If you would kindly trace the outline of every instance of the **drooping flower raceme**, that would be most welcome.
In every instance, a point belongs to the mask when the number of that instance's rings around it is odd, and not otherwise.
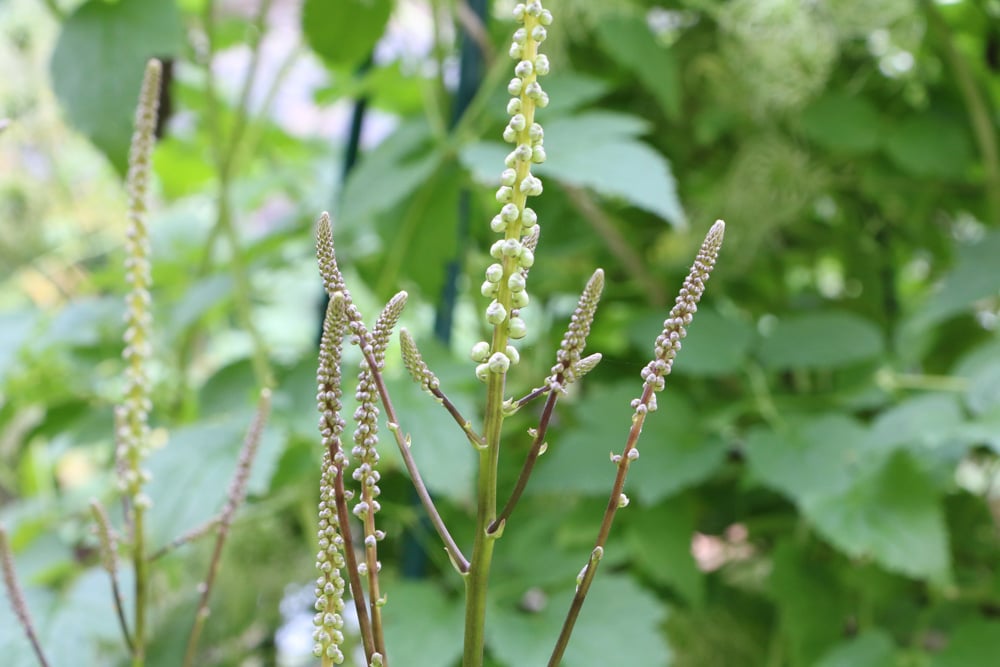
[[[495,328],[492,343],[476,344],[470,356],[479,363],[475,373],[484,382],[491,373],[503,374],[518,361],[517,350],[507,342],[526,336],[526,327],[518,312],[530,302],[524,277],[534,261],[534,245],[537,241],[537,213],[527,205],[527,199],[542,194],[542,181],[530,171],[533,164],[545,162],[544,133],[541,125],[535,121],[535,110],[547,106],[549,99],[538,79],[549,72],[548,56],[539,53],[539,46],[546,38],[546,27],[552,23],[552,14],[536,0],[528,4],[520,3],[514,9],[514,17],[521,25],[514,34],[508,55],[517,63],[507,89],[511,97],[507,105],[509,120],[503,132],[503,140],[514,147],[506,158],[496,199],[501,208],[490,224],[493,231],[504,236],[492,245],[490,252],[496,262],[487,267],[481,293],[492,300],[486,309],[486,321]]]

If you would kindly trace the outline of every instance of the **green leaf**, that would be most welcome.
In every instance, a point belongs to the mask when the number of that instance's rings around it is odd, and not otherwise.
[[[912,446],[916,448],[932,448],[937,447],[954,437],[965,420],[957,397],[953,394],[934,393],[919,395],[906,400],[879,414],[872,424],[872,436],[884,446]]]
[[[596,33],[598,40],[606,54],[624,68],[630,70],[656,99],[666,116],[672,120],[677,120],[681,112],[681,92],[680,75],[677,60],[671,49],[657,42],[646,21],[639,16],[625,15],[612,15],[598,22]]]
[[[214,517],[222,508],[230,482],[236,469],[238,458],[251,417],[248,410],[174,430],[163,447],[154,451],[147,463],[153,478],[146,491],[153,501],[148,517],[153,548],[157,548]],[[268,427],[264,430],[248,483],[248,495],[267,491],[271,475],[281,454],[283,438],[276,429]]]
[[[922,328],[969,310],[979,300],[996,297],[1000,292],[1000,262],[995,261],[1000,255],[1000,230],[991,230],[972,242],[959,244],[954,267],[946,274],[924,307],[919,310],[907,324],[908,327]]]
[[[546,77],[544,83],[544,88],[551,98],[550,104],[541,112],[544,116],[543,121],[571,112],[601,98],[609,92],[610,85],[607,81],[594,77],[582,72],[569,70],[559,70]]]
[[[695,505],[690,498],[682,497],[651,507],[631,510],[622,517],[626,523],[625,536],[633,561],[639,572],[659,583],[674,588],[689,604],[700,605],[704,597],[704,577],[697,567],[691,551],[692,538],[695,532]]]
[[[867,429],[854,420],[838,413],[809,418],[789,417],[787,426],[779,430],[763,427],[751,429],[746,440],[746,453],[752,478],[780,492],[800,503],[813,496],[835,494],[847,488],[852,480],[880,456],[875,442]]]
[[[871,557],[887,570],[916,578],[929,579],[938,584],[946,584],[951,577],[947,530],[940,501],[929,478],[906,452],[899,452],[874,472],[859,478],[844,492],[821,495],[815,494],[805,497],[803,511],[821,533],[834,545],[852,557]]]
[[[699,376],[717,376],[737,373],[742,369],[755,335],[752,326],[742,321],[727,317],[712,309],[704,309],[700,307],[674,365],[674,372]],[[644,351],[650,350],[657,335],[662,331],[664,316],[662,310],[642,316],[634,317],[634,324],[629,324],[628,336],[638,348]]]
[[[446,598],[439,587],[428,581],[398,580],[382,584],[387,593],[387,603],[383,609],[385,630],[388,654],[409,667],[439,667],[453,664],[460,658],[462,651],[462,634],[457,630],[463,623],[463,606],[460,598]]]
[[[660,627],[667,613],[658,600],[626,576],[599,571],[592,585],[567,648],[562,664],[566,667],[603,667],[620,664],[624,655],[633,664],[669,664],[670,652]],[[509,667],[547,664],[574,591],[569,589],[553,595],[544,601],[544,608],[535,613],[509,608],[491,609],[486,631],[490,652]]]
[[[944,650],[934,657],[931,663],[931,667],[970,667],[991,664],[1000,653],[1000,622],[981,620],[976,619],[961,625],[952,633]]]
[[[979,369],[971,378],[966,394],[966,404],[973,413],[979,415],[1000,407],[1000,359],[994,359],[993,361]]]
[[[816,664],[816,667],[895,667],[895,645],[891,637],[882,630],[874,629],[839,643],[826,652]]]
[[[885,150],[892,161],[903,171],[917,177],[959,180],[965,176],[973,163],[973,152],[971,142],[966,130],[964,119],[933,113],[925,113],[906,118],[890,127],[885,140]]]
[[[390,210],[412,193],[432,174],[442,158],[437,151],[429,150],[430,136],[426,124],[419,120],[404,124],[373,151],[364,155],[358,165],[352,171],[343,189],[341,209],[334,223],[346,225],[346,230],[356,234],[370,225],[377,214]],[[502,157],[499,164],[502,171]]]
[[[471,504],[473,497],[473,483],[478,457],[461,429],[445,409],[437,404],[406,377],[396,377],[386,381],[404,433],[412,437],[411,451],[426,484],[433,493],[442,495],[459,504]],[[380,447],[384,464],[401,468],[403,464],[394,438],[390,432],[384,432],[381,437],[384,444]],[[449,397],[467,419],[473,419],[476,412],[475,404],[464,394],[454,394],[449,390]]]
[[[306,0],[302,9],[302,29],[309,46],[328,63],[335,66],[355,67],[363,62],[370,54],[384,31],[393,7],[393,0]]]
[[[878,147],[884,134],[883,122],[878,112],[864,97],[836,92],[830,92],[816,100],[801,113],[802,130],[809,139],[835,153],[855,155],[871,151]]]
[[[873,359],[883,353],[883,338],[877,327],[866,319],[852,313],[832,311],[823,311],[780,318],[773,330],[761,340],[758,352],[762,363],[771,370],[822,368],[835,368]]]
[[[22,346],[28,343],[37,324],[38,314],[35,310],[24,309],[0,313],[0,381],[16,366],[18,353]]]
[[[169,58],[179,54],[183,41],[181,16],[174,0],[122,0],[112,3],[101,0],[90,0],[81,6],[64,22],[52,56],[51,65],[53,88],[71,123],[84,134],[105,154],[120,173],[125,173],[134,115],[146,62],[150,57]]]
[[[633,411],[629,403],[642,391],[640,382],[627,381],[615,385],[596,387],[572,409],[578,421],[562,433],[552,435],[548,452],[540,460],[527,491],[533,494],[583,493],[589,495],[605,495],[610,492],[615,470],[609,459],[610,452],[620,453],[627,437]],[[691,405],[678,393],[665,392],[658,397],[659,411],[648,416],[638,446],[641,456],[630,468],[626,491],[646,503],[655,503],[702,481],[713,473],[725,456],[725,445],[721,440],[707,439],[699,426]],[[557,413],[569,406],[557,406]]]
[[[788,641],[794,659],[790,664],[801,665],[812,665],[825,649],[840,638],[842,631],[842,620],[849,610],[837,581],[835,571],[824,561],[813,559],[790,540],[781,542],[774,550],[771,575],[768,580],[768,589],[779,609],[781,629]]]

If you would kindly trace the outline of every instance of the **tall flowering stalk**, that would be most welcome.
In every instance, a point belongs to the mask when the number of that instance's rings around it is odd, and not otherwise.
[[[149,479],[149,473],[141,466],[149,451],[149,414],[151,410],[149,366],[152,350],[152,317],[150,306],[151,269],[147,216],[149,183],[159,104],[159,94],[162,66],[158,60],[150,60],[146,67],[135,119],[135,130],[130,149],[127,185],[129,202],[125,268],[127,282],[131,288],[126,300],[126,327],[123,356],[126,363],[124,399],[116,410],[118,471],[120,489],[123,493],[129,515],[129,529],[135,578],[135,610],[133,636],[133,665],[137,667],[145,663],[146,616],[148,584],[145,515],[151,501],[143,492],[143,486]]]
[[[365,327],[336,264],[329,216],[321,216],[316,248],[324,284],[331,301],[321,348],[319,395],[324,446],[320,512],[320,578],[317,582],[316,653],[326,665],[341,659],[339,629],[345,583],[340,573],[346,570],[358,613],[368,666],[387,665],[380,610],[386,599],[379,585],[378,543],[384,536],[374,525],[379,508],[378,425],[381,407],[418,494],[456,570],[464,578],[466,597],[463,667],[483,667],[487,594],[493,551],[527,486],[537,460],[547,447],[546,436],[557,402],[570,383],[577,382],[601,361],[600,353],[586,354],[586,344],[605,283],[605,273],[598,268],[585,285],[545,382],[520,399],[505,398],[507,372],[521,358],[514,344],[528,333],[520,311],[529,305],[527,280],[539,239],[538,217],[527,201],[543,192],[542,181],[532,173],[532,166],[545,161],[544,132],[534,114],[549,103],[538,79],[549,72],[549,59],[538,51],[553,17],[538,0],[515,6],[514,17],[519,22],[508,53],[517,63],[507,89],[511,96],[503,139],[511,145],[495,196],[500,209],[489,225],[500,236],[489,249],[494,260],[487,268],[480,292],[490,300],[484,314],[493,335],[471,347],[476,376],[487,386],[482,433],[477,430],[445,395],[440,380],[426,364],[413,337],[403,328],[400,332],[402,360],[412,379],[450,414],[479,455],[476,496],[477,510],[472,549],[468,560],[451,537],[424,485],[381,375],[387,343],[405,302],[405,292],[391,299],[370,333]],[[655,344],[653,360],[642,370],[643,392],[632,404],[635,411],[622,453],[611,457],[617,471],[609,501],[591,556],[579,574],[577,590],[548,665],[559,665],[603,553],[616,512],[629,504],[623,488],[630,463],[638,458],[637,442],[646,416],[656,409],[655,394],[663,388],[721,246],[724,226],[720,220],[712,227]],[[356,496],[343,487],[348,460],[341,447],[339,340],[349,333],[364,357],[358,380],[352,478],[358,490],[353,512],[361,521],[364,560],[354,563],[347,501]],[[504,418],[545,396],[537,427],[529,430],[533,441],[511,494],[498,512],[497,486],[499,454]]]

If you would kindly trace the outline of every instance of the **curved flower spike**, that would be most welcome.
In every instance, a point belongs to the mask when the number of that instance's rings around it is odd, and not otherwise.
[[[440,383],[435,374],[431,371],[421,355],[414,339],[407,329],[403,328],[400,331],[401,352],[404,364],[412,379],[426,391],[431,393],[440,387]]]
[[[557,353],[557,362],[552,368],[548,383],[552,385],[566,386],[577,379],[577,372],[596,311],[604,286],[604,273],[602,269],[597,269],[588,282],[580,296],[578,304],[571,317],[568,328],[562,340],[560,349]]]
[[[659,392],[664,386],[664,377],[671,372],[674,360],[681,347],[681,341],[686,335],[686,327],[690,324],[697,309],[697,305],[705,289],[705,285],[713,269],[724,238],[725,225],[722,220],[717,220],[706,236],[672,309],[663,325],[663,332],[655,339],[654,358],[642,371],[643,382]],[[655,409],[655,402],[650,402],[649,410]]]
[[[373,355],[381,368],[392,331],[397,323],[406,304],[408,296],[407,292],[401,291],[391,298],[376,321],[372,334]]]

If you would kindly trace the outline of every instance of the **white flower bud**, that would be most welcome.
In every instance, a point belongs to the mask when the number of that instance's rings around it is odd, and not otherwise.
[[[523,114],[518,113],[511,118],[509,122],[509,126],[516,131],[520,132],[524,130],[526,126],[526,120]]]
[[[511,364],[515,365],[519,363],[520,357],[518,350],[514,347],[510,345],[506,345],[506,353],[510,360]]]
[[[545,150],[543,145],[538,144],[533,149],[531,162],[538,164],[544,163],[547,157]]]
[[[490,254],[493,258],[497,259],[501,259],[503,255],[503,250],[504,240],[502,239],[493,243],[490,249]]]
[[[516,150],[509,153],[505,158],[504,162],[506,167],[511,168],[515,167],[517,162],[517,154]]]
[[[628,451],[627,457],[630,461],[634,461],[638,459],[640,455],[639,450],[634,447]]]
[[[514,272],[508,279],[507,284],[510,291],[514,293],[523,291],[527,285],[524,276],[519,272]]]
[[[545,28],[539,25],[534,28],[531,33],[531,39],[537,43],[541,43],[545,40],[547,36],[547,32]]]
[[[533,17],[538,17],[542,11],[542,4],[538,0],[534,0],[527,5],[525,10],[527,14]]]
[[[491,372],[500,374],[505,373],[509,368],[510,364],[510,360],[503,352],[497,352],[492,355],[487,363]]]
[[[544,137],[544,131],[541,125],[536,122],[530,126],[529,131],[529,137],[532,142],[541,142]]]
[[[502,135],[504,142],[509,143],[514,143],[517,139],[517,131],[511,125],[507,125],[504,129]]]
[[[519,211],[516,205],[512,203],[508,203],[503,206],[500,213],[500,217],[507,223],[513,222],[517,220],[519,216]]]
[[[494,300],[486,309],[486,318],[489,324],[494,325],[498,325],[505,321],[507,317],[507,312],[503,305]]]
[[[473,361],[480,362],[484,362],[489,358],[490,350],[490,346],[488,342],[484,341],[479,341],[471,347],[470,356]]]
[[[551,12],[547,9],[543,9],[539,15],[539,21],[542,25],[547,26],[552,24],[553,18]]]
[[[532,251],[528,248],[522,247],[521,251],[518,257],[519,265],[523,268],[532,268],[534,261],[534,256]]]
[[[521,109],[522,104],[520,99],[516,97],[509,99],[506,109],[508,115],[513,115],[519,113]]]
[[[518,95],[521,93],[523,82],[520,78],[514,78],[511,79],[508,85],[507,90],[510,95]]]
[[[519,292],[515,292],[511,294],[511,303],[513,308],[523,308],[527,306],[530,299],[527,291],[521,291]]]
[[[518,3],[513,10],[513,16],[518,22],[523,21],[525,16],[526,10],[526,5],[523,3]]]
[[[485,274],[488,281],[496,283],[502,279],[503,273],[503,268],[501,264],[497,263],[492,263],[486,270]]]
[[[525,207],[521,214],[522,225],[528,228],[533,227],[537,222],[537,214],[531,207]]]
[[[492,282],[488,280],[482,283],[481,288],[481,292],[482,296],[489,298],[493,298],[497,296],[498,290],[498,286],[496,282]]]
[[[507,257],[518,257],[522,249],[522,245],[519,240],[515,239],[503,239],[502,254]]]
[[[534,70],[538,76],[543,76],[548,74],[550,70],[550,64],[546,54],[538,54],[534,61]]]
[[[520,191],[530,196],[535,196],[540,195],[543,189],[541,180],[529,174],[528,176],[524,178],[520,184]]]
[[[522,318],[518,317],[514,317],[510,319],[508,327],[508,334],[511,339],[521,339],[525,337],[527,330],[526,324]]]
[[[549,102],[549,98],[548,94],[543,91],[540,95],[535,101],[536,105],[540,108],[544,108],[548,106]]]
[[[523,79],[533,74],[534,68],[532,62],[527,60],[522,60],[515,66],[515,75]]]
[[[514,33],[512,38],[514,42],[520,44],[524,44],[527,38],[527,33],[526,29],[522,27],[517,29]]]
[[[532,149],[528,144],[519,144],[513,152],[516,160],[527,162],[531,159]]]
[[[491,220],[490,226],[492,231],[496,233],[502,233],[506,230],[507,226],[507,222],[502,219],[500,215],[495,215]]]
[[[516,180],[516,170],[511,168],[507,168],[502,172],[501,177],[501,184],[508,186],[513,186]]]
[[[543,91],[542,87],[538,81],[533,81],[524,87],[524,95],[531,99],[536,100],[539,98]]]
[[[478,379],[483,382],[487,382],[489,375],[489,367],[487,363],[482,363],[477,366],[475,372]]]
[[[497,191],[495,196],[498,203],[506,203],[511,201],[513,197],[513,191],[511,187],[507,186],[501,186]]]
[[[520,60],[523,54],[523,49],[522,44],[515,42],[511,44],[508,54],[510,58],[516,60]]]
[[[621,493],[618,500],[618,509],[624,508],[628,506],[630,501],[627,495],[623,493]]]

